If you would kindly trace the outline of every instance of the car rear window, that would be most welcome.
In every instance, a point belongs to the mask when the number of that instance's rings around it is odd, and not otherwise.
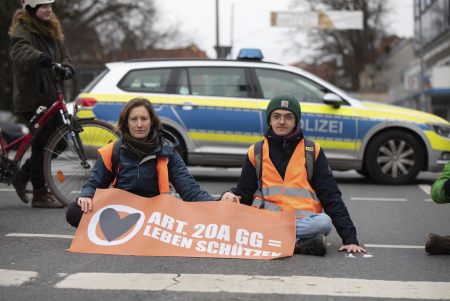
[[[121,81],[119,82],[118,87],[126,91],[135,92],[162,93],[166,93],[168,85],[171,69],[141,69],[137,70],[133,70],[127,73]]]

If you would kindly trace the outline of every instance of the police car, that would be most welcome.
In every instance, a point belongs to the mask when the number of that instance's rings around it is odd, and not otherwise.
[[[261,51],[254,50],[242,50],[237,60],[182,59],[152,60],[135,60],[105,64],[107,69],[85,88],[76,101],[80,110],[78,117],[94,117],[116,125],[122,106],[133,97],[144,97],[150,100],[167,130],[174,134],[180,143],[179,151],[187,165],[203,165],[231,167],[241,167],[249,146],[262,139],[266,128],[265,110],[271,98],[284,91],[293,94],[300,100],[302,115],[300,124],[306,137],[320,144],[334,170],[356,170],[369,176],[379,183],[404,184],[413,181],[420,171],[441,171],[444,165],[450,158],[450,123],[440,117],[420,111],[374,102],[357,100],[338,88],[309,73],[297,68],[263,61]]]

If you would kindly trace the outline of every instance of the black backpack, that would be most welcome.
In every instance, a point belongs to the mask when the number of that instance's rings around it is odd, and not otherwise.
[[[114,144],[112,153],[111,158],[112,168],[112,172],[115,180],[116,179],[118,178],[118,170],[120,162],[119,157],[119,153],[122,142],[120,138],[119,140],[115,141]]]

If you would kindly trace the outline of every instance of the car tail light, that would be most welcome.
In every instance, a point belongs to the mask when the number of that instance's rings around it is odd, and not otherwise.
[[[97,100],[93,98],[77,98],[75,102],[76,105],[80,105],[81,107],[80,109],[88,110],[92,110],[97,102]]]

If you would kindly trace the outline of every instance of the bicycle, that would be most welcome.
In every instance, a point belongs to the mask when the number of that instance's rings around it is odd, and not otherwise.
[[[116,141],[120,137],[118,133],[114,132],[114,125],[92,118],[80,118],[76,116],[79,108],[75,105],[74,115],[69,113],[62,92],[59,88],[60,77],[64,67],[56,63],[52,63],[56,75],[55,82],[57,93],[57,101],[48,109],[42,106],[38,108],[35,114],[28,123],[29,133],[6,145],[0,127],[0,143],[2,151],[0,158],[0,183],[10,184],[18,171],[20,162],[35,136],[51,116],[61,111],[66,125],[59,128],[49,140],[44,152],[44,176],[50,193],[64,206],[68,206],[81,191],[82,186],[88,181],[98,155],[97,149],[111,142]],[[20,144],[13,160],[9,159],[7,151],[17,144]]]

